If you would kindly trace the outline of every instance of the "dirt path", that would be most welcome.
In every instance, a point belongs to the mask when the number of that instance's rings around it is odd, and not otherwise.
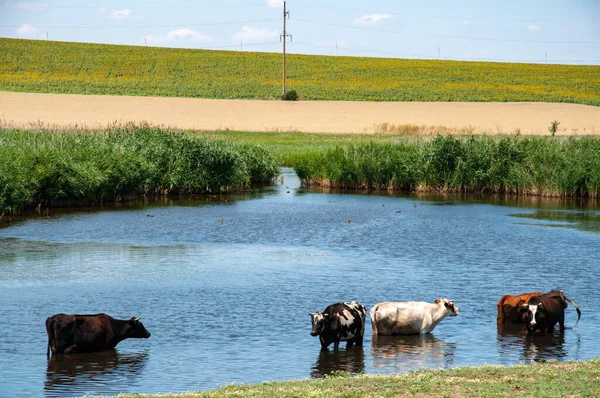
[[[152,97],[70,95],[0,92],[0,120],[5,124],[21,127],[42,123],[47,126],[74,126],[92,128],[102,128],[114,123],[141,122],[183,129],[206,130],[269,131],[278,132],[283,131],[317,133],[342,133],[346,134],[400,132],[425,133],[439,132],[505,134],[519,132],[523,134],[549,135],[548,128],[554,120],[560,121],[557,135],[600,135],[600,107],[571,104],[541,103],[488,103],[358,102],[326,102],[308,101],[292,102],[249,100],[222,100]]]

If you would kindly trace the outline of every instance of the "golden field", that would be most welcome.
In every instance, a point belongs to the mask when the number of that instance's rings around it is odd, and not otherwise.
[[[182,97],[237,99],[278,99],[281,92],[281,54],[200,50],[58,42],[34,40],[0,39],[0,91]],[[600,105],[600,66],[553,65],[371,58],[300,55],[288,55],[287,87],[297,91],[303,100],[486,102],[558,102]]]

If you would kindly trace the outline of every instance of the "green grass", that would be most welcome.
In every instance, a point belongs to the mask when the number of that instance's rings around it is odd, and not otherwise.
[[[0,39],[0,90],[29,92],[226,98],[279,99],[281,92],[281,54],[160,48],[150,47],[54,42],[35,40]],[[287,81],[289,89],[297,91],[301,99],[314,100],[410,101],[529,101],[562,102],[600,105],[600,66],[588,66],[526,64],[320,56],[292,54],[288,56]]]
[[[197,194],[249,189],[254,186],[268,184],[279,174],[279,161],[258,145],[212,140],[189,133],[171,131],[147,127],[123,126],[102,132],[64,132],[17,130],[0,128],[0,216],[15,215],[28,206],[48,206],[65,201],[74,201],[89,204],[105,201],[118,201],[137,195]]]
[[[120,398],[141,397],[186,397],[190,398],[229,397],[252,397],[256,398],[285,397],[408,397],[412,396],[425,397],[593,397],[600,396],[600,359],[595,359],[590,361],[580,362],[551,362],[533,365],[466,367],[447,370],[430,370],[392,376],[373,376],[367,375],[331,377],[323,379],[279,382],[271,382],[255,385],[233,385],[213,391],[192,393],[157,395],[143,395],[121,394]]]

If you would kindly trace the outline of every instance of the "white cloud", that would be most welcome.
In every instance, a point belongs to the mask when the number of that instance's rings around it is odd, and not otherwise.
[[[121,10],[116,10],[109,13],[108,18],[116,20],[123,20],[129,18],[131,14],[131,10],[129,9],[125,9]]]
[[[385,20],[393,18],[393,15],[385,13],[377,13],[379,14],[375,14],[365,15],[361,17],[356,19],[354,22],[356,24],[376,24]]]
[[[269,38],[277,37],[279,31],[275,30],[271,31],[265,28],[258,29],[253,27],[243,26],[241,31],[234,34],[233,39],[236,43],[241,41],[243,43],[259,42]]]
[[[148,44],[162,44],[184,40],[189,40],[203,42],[209,42],[213,40],[213,38],[204,34],[200,32],[191,30],[186,28],[183,28],[171,31],[167,35],[163,36],[146,36],[145,39]]]
[[[267,0],[267,3],[268,7],[275,8],[282,8],[284,4],[284,1],[282,0]]]
[[[469,22],[465,20],[464,19],[461,23],[461,25],[465,26],[469,25]]]
[[[528,31],[532,32],[536,32],[542,29],[541,28],[541,27],[537,25],[528,25],[527,28]]]
[[[20,26],[17,30],[17,35],[23,37],[33,37],[37,35],[38,29],[33,26],[29,24],[25,24]]]
[[[48,3],[37,3],[17,2],[5,2],[7,3],[2,3],[1,6],[5,8],[12,8],[26,10],[39,10],[44,9],[48,7]]]

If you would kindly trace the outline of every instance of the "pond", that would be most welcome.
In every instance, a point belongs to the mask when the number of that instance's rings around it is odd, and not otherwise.
[[[595,202],[578,203],[564,200],[510,200],[498,198],[446,198],[325,192],[302,189],[295,174],[285,169],[280,184],[245,195],[216,195],[202,199],[133,204],[119,208],[85,211],[57,211],[0,226],[0,373],[0,396],[67,396],[129,392],[155,393],[213,389],[227,384],[320,377],[333,371],[390,374],[424,368],[445,368],[464,365],[511,364],[549,360],[584,360],[598,355],[600,318],[595,308],[599,283],[600,232],[599,209]],[[373,339],[368,320],[364,346],[321,353],[318,339],[310,336],[310,311],[321,311],[330,303],[357,300],[368,308],[381,301],[432,301],[444,297],[454,300],[461,314],[442,321],[430,335]],[[47,340],[44,323],[47,316],[58,313],[107,313],[122,320],[138,315],[152,335],[149,339],[127,339],[112,352],[46,357]],[[496,303],[502,295],[559,288],[582,308],[582,319],[575,329],[543,337],[527,338],[523,329],[497,330]],[[566,324],[575,324],[576,312],[569,305]]]

